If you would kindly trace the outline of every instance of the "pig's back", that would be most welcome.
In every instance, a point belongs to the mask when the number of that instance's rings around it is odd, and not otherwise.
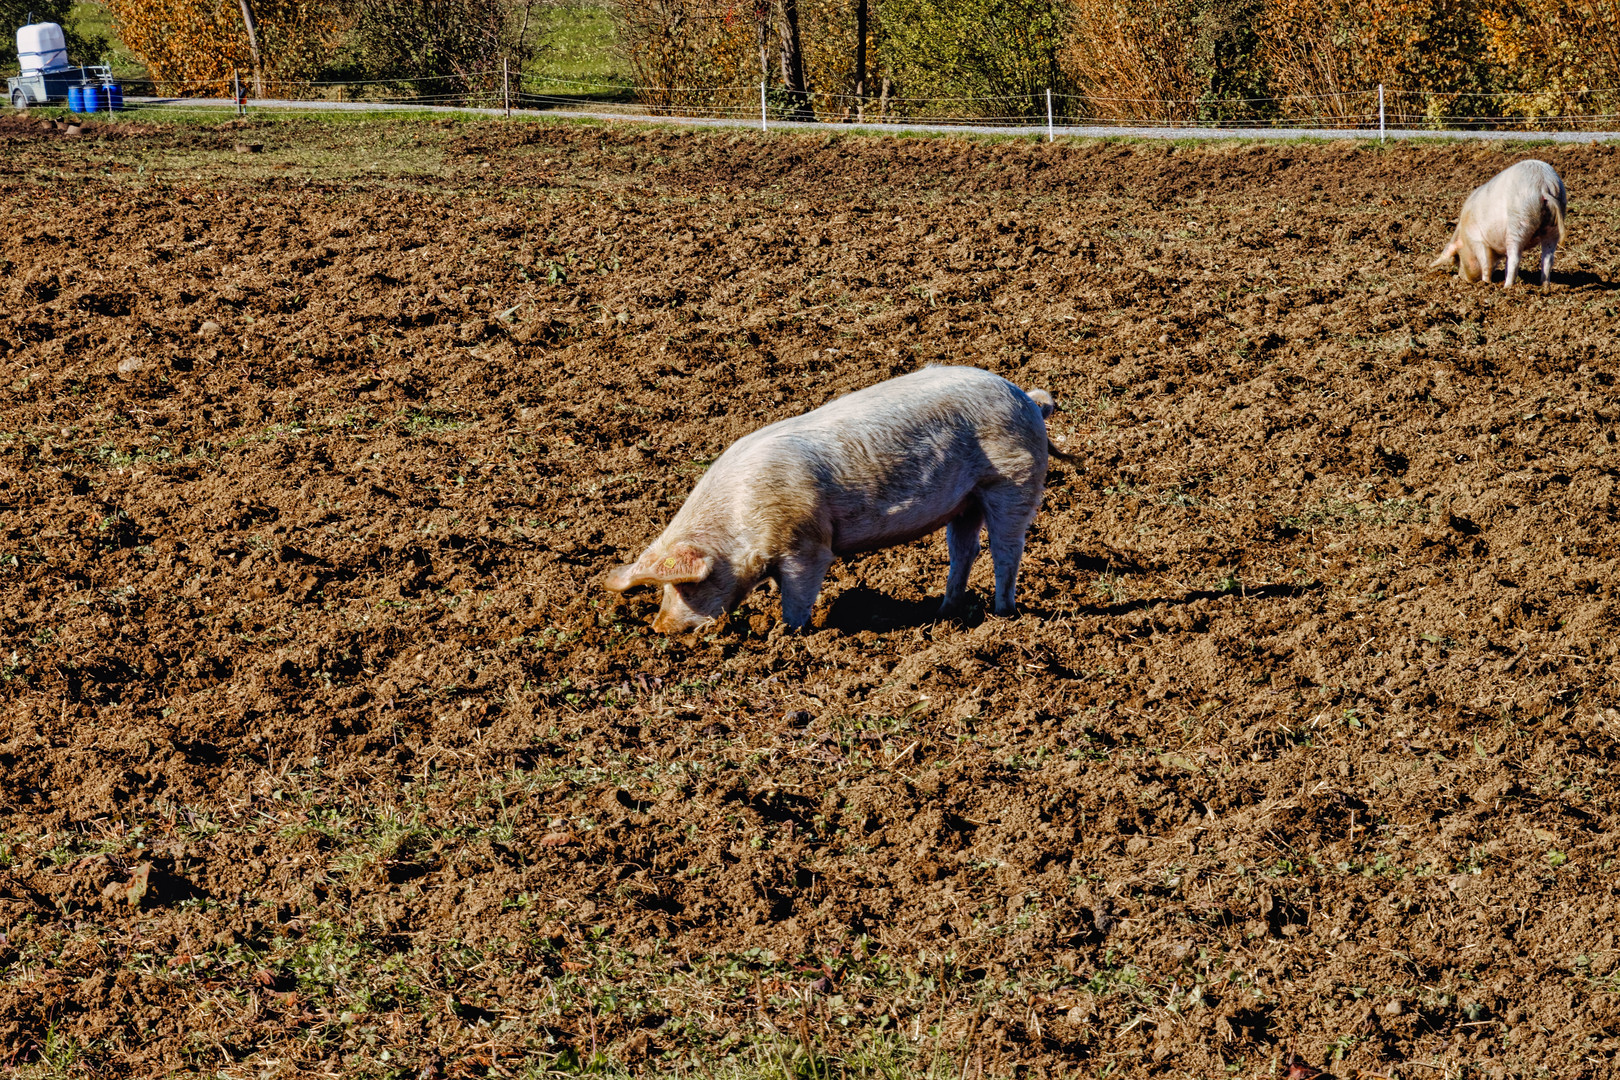
[[[1545,196],[1556,198],[1562,208],[1565,204],[1564,186],[1555,169],[1548,163],[1533,159],[1527,159],[1508,167],[1473,191],[1466,202],[1474,204],[1482,211],[1511,212],[1534,202],[1538,203]]]
[[[755,434],[789,436],[809,448],[822,448],[830,461],[850,455],[858,460],[874,455],[908,461],[971,448],[1000,457],[1045,453],[1045,425],[1038,406],[1016,385],[988,371],[971,367],[931,366],[840,397],[808,413],[769,426]]]
[[[1047,453],[1044,421],[1037,407],[1020,388],[993,373],[967,367],[932,367],[846,395],[808,413],[775,423],[737,441],[725,455],[727,469],[750,473],[763,482],[754,498],[771,505],[770,518],[812,520],[834,550],[843,553],[883,546],[928,534],[958,515],[973,493],[994,485],[1039,486],[1044,479]]]

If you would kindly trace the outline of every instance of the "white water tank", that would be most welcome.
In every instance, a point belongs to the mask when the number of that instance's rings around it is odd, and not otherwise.
[[[22,74],[30,74],[57,70],[69,66],[64,33],[59,24],[46,22],[22,26],[17,32],[17,48]]]

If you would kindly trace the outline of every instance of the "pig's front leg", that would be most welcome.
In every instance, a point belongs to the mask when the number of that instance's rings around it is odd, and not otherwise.
[[[777,567],[777,578],[781,594],[783,620],[793,630],[803,629],[809,622],[814,604],[834,556],[830,548],[822,546],[799,550],[782,558]]]
[[[983,508],[975,501],[969,501],[960,514],[946,524],[946,532],[949,557],[949,568],[944,598],[939,611],[945,615],[959,605],[964,595],[972,567],[980,551],[980,535],[984,521]]]

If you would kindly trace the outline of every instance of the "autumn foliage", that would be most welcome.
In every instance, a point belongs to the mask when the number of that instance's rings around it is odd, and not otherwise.
[[[1063,117],[1190,123],[1310,121],[1327,124],[1361,124],[1376,120],[1377,88],[1383,85],[1390,123],[1439,126],[1485,118],[1511,118],[1535,125],[1567,125],[1620,108],[1620,1],[1588,0],[868,0],[864,103],[885,97],[887,115],[925,115],[938,109],[929,99],[955,98],[954,111],[1005,114],[1020,95],[1030,115],[1050,87]],[[688,104],[771,76],[772,31],[753,16],[771,0],[619,0],[623,46],[645,87],[680,87]],[[799,0],[808,88],[821,118],[846,116],[857,44],[853,0]],[[745,108],[746,88],[724,92]]]
[[[1343,120],[1369,116],[1376,107],[1376,86],[1386,85],[1387,107],[1400,111],[1408,122],[1437,122],[1471,106],[1471,99],[1460,97],[1490,91],[1490,67],[1484,21],[1485,8],[1475,0],[1267,0],[1260,21],[1260,59],[1269,72],[1273,93],[1284,99],[1280,110],[1285,116]]]
[[[1059,118],[1184,123],[1299,121],[1356,126],[1374,121],[1381,84],[1391,124],[1440,126],[1495,116],[1543,126],[1572,126],[1583,118],[1620,111],[1620,0],[606,0],[616,15],[619,43],[644,103],[657,112],[758,115],[760,82],[775,115],[840,119],[968,115],[1039,118],[1049,89]],[[527,33],[536,0],[252,0],[266,82],[272,92],[313,76],[342,48],[352,68],[375,78],[476,80],[508,61],[517,70],[536,50]],[[167,92],[223,92],[254,64],[239,0],[108,0],[124,40]],[[787,75],[802,69],[802,86]]]
[[[1094,118],[1158,123],[1243,118],[1244,107],[1229,104],[1263,94],[1253,69],[1255,38],[1251,28],[1259,3],[1210,4],[1191,0],[1072,0],[1074,16],[1061,58],[1079,99],[1070,112]]]
[[[245,85],[251,81],[253,60],[239,0],[108,0],[119,34],[128,48],[145,62],[150,78],[166,93],[229,94],[235,72],[239,72]],[[256,17],[268,91],[314,77],[335,47],[338,21],[332,6],[324,0],[255,0],[252,9]]]
[[[618,0],[614,7],[621,46],[644,104],[659,112],[680,112],[690,109],[746,109],[754,99],[754,87],[760,79],[759,54],[756,44],[758,21],[752,0]]]
[[[1502,89],[1518,92],[1511,105],[1517,113],[1529,117],[1585,116],[1620,112],[1620,4],[1612,2],[1585,3],[1562,0],[1517,0],[1493,5],[1483,19],[1489,47],[1502,72]]]

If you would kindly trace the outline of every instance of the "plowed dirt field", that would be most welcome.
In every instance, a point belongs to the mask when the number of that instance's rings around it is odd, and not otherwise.
[[[1608,1076],[1620,1045],[1617,512],[1620,154],[1605,146],[1129,145],[663,132],[609,126],[357,120],[103,125],[71,139],[27,117],[0,123],[0,1062],[34,1075],[513,1076],[594,1069],[643,1075],[1279,1076],[1291,1055],[1341,1076]],[[947,561],[943,536],[834,565],[809,633],[787,635],[766,589],[719,627],[672,639],[651,632],[655,593],[606,594],[600,578],[656,536],[707,464],[744,432],[927,363],[976,364],[1058,397],[1052,436],[1080,460],[1054,463],[1023,568],[1020,617],[987,618],[988,558],[966,618],[936,621]],[[1569,233],[1550,288],[1496,289],[1423,273],[1470,188],[1528,155],[1551,160],[1570,187]]]

